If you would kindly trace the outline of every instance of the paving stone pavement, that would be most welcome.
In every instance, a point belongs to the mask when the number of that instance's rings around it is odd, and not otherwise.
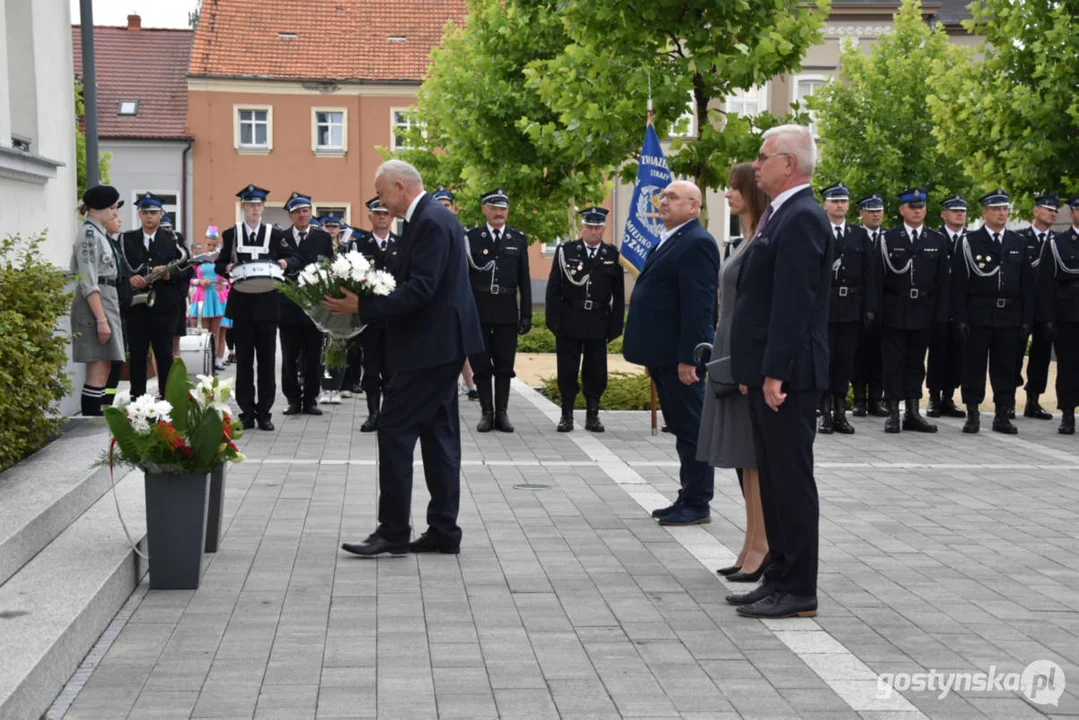
[[[200,590],[136,593],[133,613],[62,717],[68,720],[128,718],[385,718],[424,719],[791,718],[1009,718],[1079,715],[1079,440],[1055,435],[1055,423],[1019,420],[1020,436],[960,435],[959,421],[943,420],[937,435],[884,435],[881,419],[855,420],[857,435],[818,437],[816,448],[821,505],[820,614],[818,618],[764,622],[739,618],[722,597],[733,588],[713,572],[739,548],[745,513],[733,472],[718,471],[711,525],[664,529],[647,512],[677,492],[677,458],[672,435],[650,436],[647,413],[603,413],[608,432],[597,434],[555,432],[556,407],[518,383],[510,407],[517,433],[477,434],[478,406],[462,398],[462,554],[363,560],[339,551],[340,542],[363,539],[376,525],[375,437],[357,431],[366,411],[362,396],[327,407],[324,417],[275,417],[276,432],[248,431],[243,448],[250,460],[228,470],[223,547],[208,557]],[[1055,661],[1071,683],[1056,705],[1036,705],[1014,690],[899,691],[881,698],[878,673],[1016,673],[1035,660]],[[422,519],[427,498],[418,465],[412,517]]]

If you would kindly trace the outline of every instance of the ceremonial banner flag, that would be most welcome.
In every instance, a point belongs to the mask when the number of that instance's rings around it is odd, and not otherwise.
[[[649,122],[646,128],[633,194],[620,248],[622,263],[634,276],[643,268],[646,258],[658,241],[663,226],[659,218],[659,193],[673,180],[653,125]]]

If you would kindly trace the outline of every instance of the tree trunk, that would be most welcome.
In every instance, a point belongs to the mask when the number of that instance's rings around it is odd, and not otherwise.
[[[567,213],[567,226],[568,234],[564,241],[570,242],[577,239],[578,235],[577,226],[577,216],[575,198],[571,197],[568,202]]]

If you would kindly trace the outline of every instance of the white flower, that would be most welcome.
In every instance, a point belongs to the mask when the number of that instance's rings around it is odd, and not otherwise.
[[[145,434],[149,432],[153,424],[160,421],[170,422],[172,406],[168,401],[158,401],[151,395],[145,394],[133,401],[125,408],[129,419],[136,433]]]
[[[348,278],[353,281],[362,282],[364,277],[371,268],[370,264],[364,255],[357,251],[353,250],[343,256],[349,264]]]
[[[192,394],[196,403],[203,410],[213,408],[221,414],[231,413],[231,409],[227,402],[231,396],[232,388],[232,379],[222,380],[203,375],[198,375],[198,383],[193,390]]]
[[[319,278],[319,266],[313,263],[306,266],[298,275],[297,280],[298,284],[302,286],[316,284]]]
[[[342,255],[338,255],[333,261],[331,265],[331,270],[334,276],[338,278],[349,278],[351,275],[352,265],[349,260],[349,259]]]
[[[385,296],[391,294],[397,285],[394,276],[388,272],[383,270],[374,270],[369,273],[365,279],[366,284],[374,295]]]
[[[113,407],[120,409],[125,409],[131,402],[131,397],[130,392],[125,390],[126,391],[118,391],[115,395],[112,403]]]

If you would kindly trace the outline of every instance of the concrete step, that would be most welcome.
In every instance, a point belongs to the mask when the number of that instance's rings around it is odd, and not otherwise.
[[[119,520],[111,493],[102,496],[0,586],[0,718],[7,720],[34,720],[44,713],[135,588],[146,569],[129,544]],[[134,539],[141,544],[145,536],[145,508],[142,472],[127,473],[116,486],[123,517]]]
[[[102,420],[86,418],[68,421],[62,436],[32,456],[0,474],[0,586],[71,524],[99,499],[109,487],[109,470],[93,466],[107,447],[108,433]]]

